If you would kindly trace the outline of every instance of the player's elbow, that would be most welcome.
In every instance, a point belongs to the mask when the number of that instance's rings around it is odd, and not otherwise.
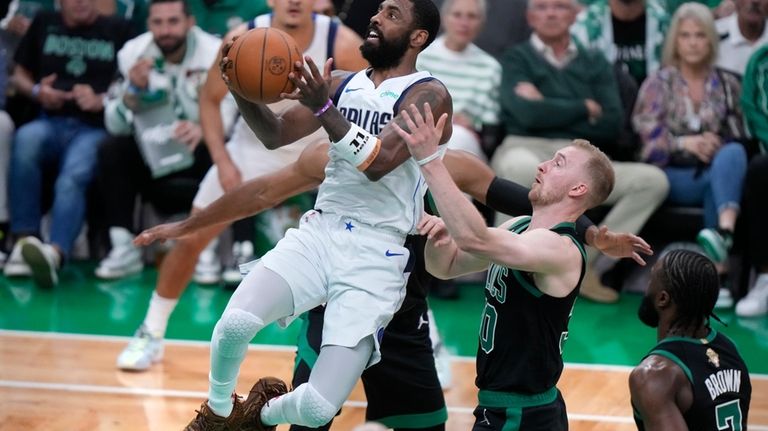
[[[452,237],[459,249],[465,252],[473,254],[483,253],[487,248],[487,241],[473,232],[469,232],[456,235]]]
[[[435,277],[442,280],[447,280],[453,278],[452,274],[450,272],[450,268],[445,265],[441,265],[434,262],[426,261],[426,268],[429,273]]]

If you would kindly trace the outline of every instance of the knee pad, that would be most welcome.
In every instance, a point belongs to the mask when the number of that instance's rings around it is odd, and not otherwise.
[[[301,385],[293,391],[298,396],[299,402],[298,414],[302,425],[312,428],[320,427],[328,423],[334,418],[340,407],[335,406],[326,400],[309,382]]]
[[[263,321],[253,314],[241,309],[228,309],[224,313],[216,325],[212,339],[212,344],[222,356],[232,358],[244,355],[250,341],[264,325]]]

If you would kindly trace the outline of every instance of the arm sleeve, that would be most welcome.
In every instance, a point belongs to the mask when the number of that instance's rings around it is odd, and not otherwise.
[[[119,83],[115,85],[121,88],[118,95],[109,98],[105,106],[104,113],[104,119],[105,127],[110,134],[117,136],[122,136],[129,135],[132,131],[133,115],[132,111],[127,108],[123,102],[123,98],[124,86]]]
[[[768,150],[768,108],[768,46],[757,51],[751,58],[744,75],[741,98],[741,105],[745,121],[751,134],[760,141],[764,150]],[[757,85],[761,83],[764,85]]]
[[[617,139],[624,123],[624,110],[622,106],[618,87],[612,66],[601,55],[594,50],[591,56],[594,69],[599,70],[599,73],[593,74],[590,86],[592,90],[593,98],[602,108],[602,116],[594,123],[590,123],[588,119],[575,123],[570,129],[573,136],[584,136],[599,142],[613,141]]]

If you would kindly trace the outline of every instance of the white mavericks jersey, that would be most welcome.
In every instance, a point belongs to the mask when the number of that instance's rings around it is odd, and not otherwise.
[[[235,149],[238,153],[242,150],[248,151],[241,155],[256,163],[263,163],[268,170],[274,166],[263,158],[278,161],[278,168],[295,161],[303,150],[310,143],[322,139],[327,139],[327,134],[323,128],[289,145],[273,150],[268,150],[261,142],[243,119],[239,117],[236,122],[230,142],[234,145],[240,147]],[[325,15],[313,14],[314,32],[311,44],[303,54],[310,57],[319,65],[323,65],[333,54],[333,49],[338,29],[338,24]],[[248,22],[249,30],[258,27],[271,27],[272,14],[265,14],[257,17]],[[291,100],[282,100],[269,105],[272,111],[278,113],[300,102]],[[258,157],[257,161],[250,157]]]
[[[351,163],[341,158],[332,145],[329,151],[330,160],[325,170],[325,179],[321,185],[315,207],[323,211],[350,217],[371,226],[393,231],[403,235],[415,232],[415,228],[423,212],[423,198],[427,188],[417,163],[411,158],[376,182],[371,181]],[[367,69],[352,75],[340,85],[334,97],[335,105],[346,119],[374,135],[378,135],[387,123],[401,110],[400,103],[411,86],[417,82],[435,79],[426,71],[386,80],[377,88],[369,78]]]

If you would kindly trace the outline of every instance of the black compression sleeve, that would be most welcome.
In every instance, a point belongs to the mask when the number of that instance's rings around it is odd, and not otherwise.
[[[529,189],[514,182],[496,176],[492,181],[486,194],[486,205],[496,211],[515,216],[531,213],[532,209],[530,202],[528,198]]]

